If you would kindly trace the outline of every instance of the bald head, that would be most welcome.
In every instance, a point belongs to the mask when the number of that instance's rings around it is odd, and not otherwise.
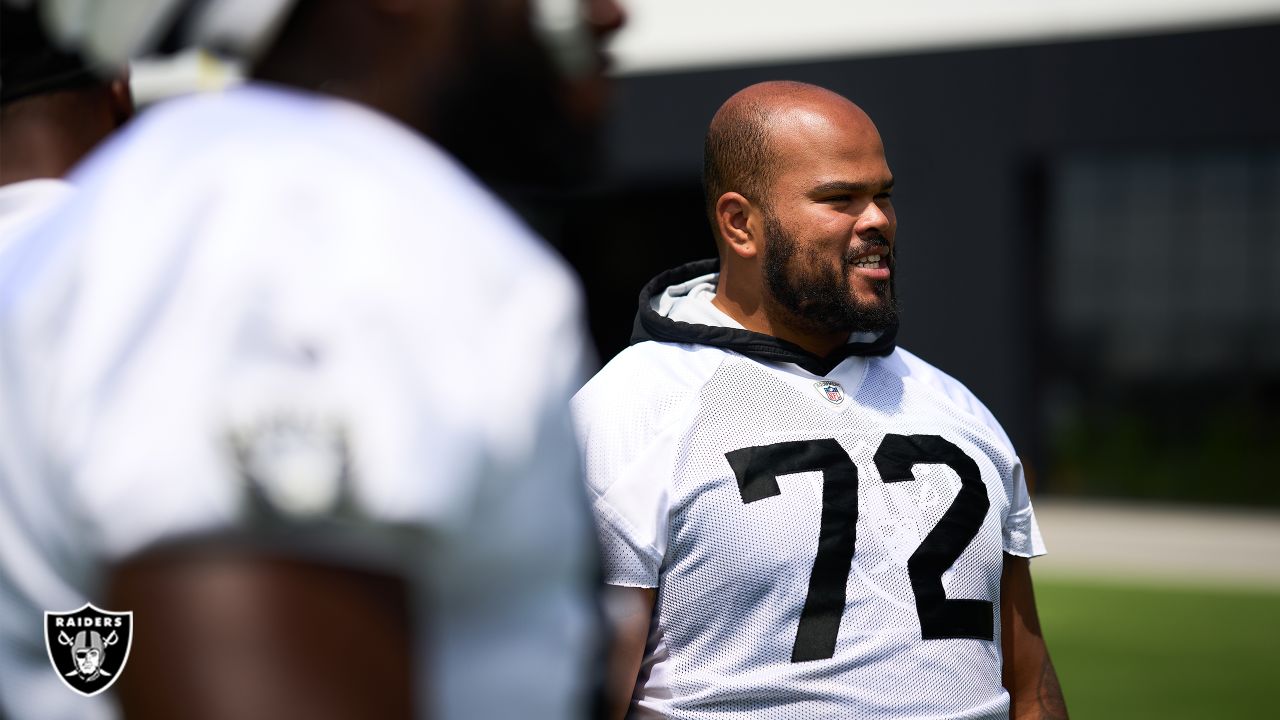
[[[713,215],[717,200],[726,192],[738,192],[753,203],[767,207],[769,185],[781,166],[788,161],[787,147],[795,142],[804,142],[807,131],[817,122],[835,123],[857,131],[878,147],[880,139],[870,118],[856,105],[839,94],[814,85],[792,81],[770,81],[749,86],[730,97],[720,108],[712,119],[704,144],[703,186],[708,214]]]

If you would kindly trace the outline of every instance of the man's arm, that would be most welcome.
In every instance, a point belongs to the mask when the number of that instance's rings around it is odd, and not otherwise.
[[[1004,661],[1002,675],[1003,683],[1011,697],[1010,720],[1065,720],[1068,716],[1064,697],[1043,638],[1035,602],[1028,559],[1005,554],[1004,559],[1002,581],[1002,646]]]
[[[134,634],[128,665],[117,686],[125,717],[135,720],[182,717],[203,720],[303,717],[311,719],[413,718],[413,641],[404,582],[391,576],[266,555],[251,548],[176,548],[129,559],[112,571],[108,585],[109,607],[134,611]]]
[[[656,594],[656,588],[646,588],[605,585],[604,598],[613,635],[606,680],[606,720],[622,720],[627,714],[646,646]]]

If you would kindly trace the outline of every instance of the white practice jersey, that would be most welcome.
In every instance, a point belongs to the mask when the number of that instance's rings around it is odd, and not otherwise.
[[[658,277],[642,304],[637,342],[614,359],[575,396],[574,408],[603,545],[606,581],[613,585],[658,588],[649,641],[633,701],[634,717],[724,720],[994,719],[1008,717],[1008,695],[1001,685],[1000,584],[1004,553],[1027,557],[1044,553],[1017,456],[995,419],[961,384],[892,343],[892,334],[848,346],[847,355],[826,363],[794,346],[746,331],[711,306],[714,264],[696,263]]]
[[[65,200],[73,192],[71,184],[57,178],[38,178],[0,186],[0,258],[11,241],[23,234],[45,214]]]
[[[110,718],[116,713],[111,693],[85,699],[62,685],[46,655],[42,613],[73,611],[88,601],[113,612],[101,595],[107,567],[158,545],[212,535],[270,539],[271,550],[400,573],[413,589],[424,706],[432,718],[576,718],[585,708],[597,635],[591,520],[568,410],[585,354],[579,287],[560,259],[454,161],[415,133],[376,113],[342,101],[251,85],[227,93],[177,100],[148,111],[79,168],[73,200],[9,249],[0,265],[0,716],[26,720]],[[194,650],[175,646],[174,663]]]

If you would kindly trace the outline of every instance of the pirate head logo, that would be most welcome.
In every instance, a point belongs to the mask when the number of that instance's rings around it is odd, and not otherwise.
[[[832,381],[821,381],[814,383],[814,387],[830,402],[837,405],[842,403],[844,399],[844,392],[842,387],[839,383]]]
[[[131,645],[132,629],[132,612],[112,612],[100,610],[90,603],[77,610],[63,613],[45,612],[45,633],[47,650],[54,669],[69,688],[85,696],[95,695],[105,690],[115,682],[126,663]]]

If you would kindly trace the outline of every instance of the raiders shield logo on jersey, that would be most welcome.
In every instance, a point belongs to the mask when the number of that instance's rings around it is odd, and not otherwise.
[[[831,381],[820,381],[814,383],[814,387],[830,402],[837,405],[843,402],[844,398],[844,394],[841,384]]]
[[[72,690],[85,696],[93,696],[104,691],[117,680],[127,661],[131,645],[133,612],[106,612],[88,603],[77,610],[68,612],[45,612],[45,635],[47,652],[54,669],[65,684]]]
[[[298,520],[354,513],[354,503],[351,490],[351,455],[345,428],[340,422],[301,412],[281,412],[258,417],[254,422],[235,427],[229,435],[231,449],[240,474],[245,482],[249,510],[258,519],[290,518]]]

